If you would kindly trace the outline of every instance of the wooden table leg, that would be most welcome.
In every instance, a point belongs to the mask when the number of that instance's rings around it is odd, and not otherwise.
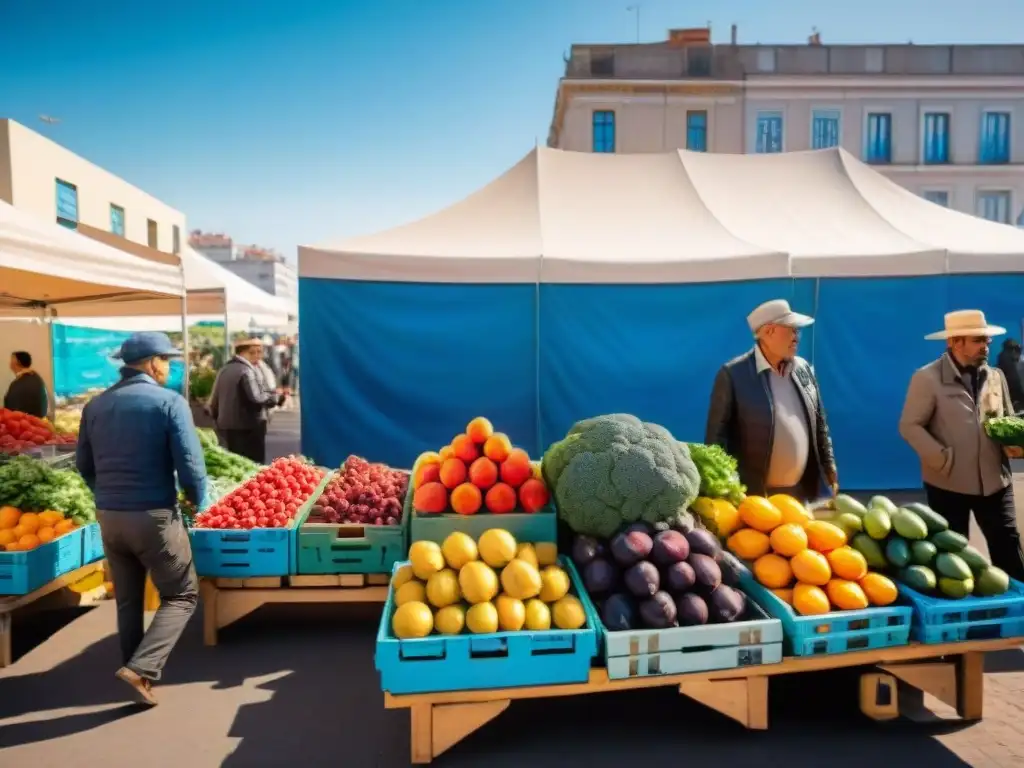
[[[433,747],[432,704],[418,704],[410,707],[410,730],[411,762],[416,765],[429,764],[433,758]]]
[[[207,580],[200,580],[200,590],[203,606],[203,632],[204,646],[216,646],[218,641],[218,588],[211,582]]]
[[[984,667],[984,653],[978,652],[969,652],[962,655],[958,661],[957,668],[957,687],[956,708],[959,715],[963,720],[971,721],[983,719]]]
[[[13,663],[12,635],[12,615],[8,612],[0,614],[0,668],[5,668]]]

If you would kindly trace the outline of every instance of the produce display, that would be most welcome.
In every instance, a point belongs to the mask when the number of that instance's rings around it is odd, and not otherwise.
[[[581,601],[570,593],[571,581],[569,575],[559,564],[554,543],[519,544],[507,530],[490,528],[476,540],[461,531],[450,534],[441,545],[428,541],[414,541],[409,552],[409,563],[398,569],[392,579],[395,610],[391,620],[392,631],[398,639],[422,638],[431,634],[450,635],[521,631],[576,630],[586,625],[586,616]]]
[[[648,523],[638,522],[629,525],[609,539],[603,540],[584,534],[574,536],[571,557],[582,573],[585,588],[598,607],[604,625],[610,631],[621,631],[639,628],[658,629],[714,623],[730,623],[741,619],[747,611],[747,596],[737,588],[738,572],[729,560],[723,560],[721,547],[715,536],[706,530],[689,527],[671,528],[659,523],[660,531]]]
[[[723,499],[734,505],[741,503],[745,496],[746,488],[739,480],[737,461],[718,445],[707,445],[696,443],[689,443],[690,455],[697,468],[700,478],[699,496],[714,499]]]
[[[248,479],[236,489],[206,510],[195,516],[194,528],[225,529],[282,528],[292,526],[299,510],[317,489],[325,474],[324,470],[296,457],[288,457],[278,459]]]
[[[626,524],[637,522],[692,526],[693,521],[688,509],[698,495],[701,479],[688,445],[677,440],[663,426],[642,422],[633,415],[611,413],[577,422],[563,439],[551,445],[543,456],[542,475],[554,494],[559,517],[573,532],[608,540]]]
[[[2,506],[0,510],[0,544],[6,552],[25,551],[32,550],[78,528],[74,520],[66,517],[63,512],[48,509],[40,512],[24,511],[12,506]]]
[[[409,473],[377,463],[371,463],[361,457],[348,456],[340,470],[330,481],[312,508],[308,522],[315,523],[343,523],[367,525],[398,525],[401,521],[403,505],[409,482]]]
[[[53,426],[56,432],[61,435],[70,435],[77,438],[79,433],[82,414],[81,408],[68,408],[56,411],[53,421]]]
[[[891,579],[880,573],[886,564],[869,555],[861,545],[859,528],[846,528],[850,522],[844,515],[832,522],[817,519],[795,498],[783,494],[769,497],[748,496],[737,506],[735,527],[726,537],[726,545],[731,552],[749,564],[757,581],[791,606],[799,615],[818,615],[836,611],[865,609],[870,606],[886,606],[895,602],[899,592]],[[714,514],[721,515],[722,502],[714,505]]]
[[[1004,445],[1020,447],[1024,447],[1024,419],[1016,416],[990,418],[984,424],[987,435],[992,439]]]
[[[95,520],[95,507],[92,494],[81,477],[75,471],[56,469],[44,462],[27,456],[16,456],[0,466],[0,544],[8,551],[27,551]]]
[[[513,447],[506,434],[495,432],[490,421],[481,416],[470,421],[464,433],[455,436],[450,444],[437,451],[423,454],[416,460],[412,481],[413,494],[412,507],[418,514],[436,514],[451,512],[463,515],[482,513],[500,514],[513,512],[536,513],[549,503],[548,487],[539,475],[525,450]]]
[[[949,599],[959,599],[972,595],[979,597],[1001,595],[1009,589],[1010,579],[1004,571],[992,565],[988,559],[969,544],[967,538],[949,528],[948,521],[924,504],[910,503],[898,508],[888,497],[874,496],[866,507],[852,497],[841,495],[836,498],[834,523],[850,534],[852,547],[859,551],[871,568],[890,571],[898,580],[916,591]]]
[[[49,421],[21,412],[0,408],[0,452],[11,454],[44,445],[75,445],[76,435],[58,435]]]
[[[209,429],[201,428],[197,430],[204,457],[207,473],[211,479],[225,479],[239,483],[260,468],[257,463],[247,458],[231,452],[220,446],[216,433]]]

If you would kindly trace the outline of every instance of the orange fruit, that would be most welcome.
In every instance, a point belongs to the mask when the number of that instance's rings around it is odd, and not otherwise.
[[[39,514],[40,527],[44,527],[48,526],[51,527],[64,518],[63,514],[57,511],[51,510],[47,510]]]
[[[895,584],[888,578],[883,575],[875,573],[868,573],[858,582],[872,606],[887,606],[895,602],[898,596],[898,590]]]
[[[34,533],[41,525],[39,514],[31,512],[25,512],[19,517],[18,526],[23,528],[30,533]]]
[[[24,536],[34,532],[19,523],[12,530],[16,539],[20,539],[23,535]]]
[[[530,476],[519,488],[519,497],[520,505],[525,513],[536,513],[542,509],[548,504],[550,496],[544,481]]]
[[[18,542],[19,548],[27,551],[38,547],[41,543],[38,537],[34,534],[28,534],[21,537]]]
[[[440,464],[436,462],[427,462],[425,463],[418,463],[414,472],[412,485],[414,489],[418,488],[426,483],[439,481],[440,475]]]
[[[5,506],[0,509],[0,529],[12,529],[18,524],[21,513],[18,509],[12,506]]]
[[[503,433],[495,433],[488,438],[484,444],[483,451],[484,455],[493,461],[499,464],[504,461],[512,450],[512,445],[508,436]]]
[[[490,421],[484,417],[476,417],[467,424],[466,432],[467,436],[475,443],[479,445],[483,444],[494,434],[494,430]]]
[[[4,546],[5,551],[11,552],[15,552],[20,550],[20,545],[16,542],[12,542]]]
[[[454,451],[451,445],[446,445],[439,450],[438,455],[441,462],[445,460],[454,456]]]
[[[782,513],[782,518],[784,523],[793,523],[805,527],[814,519],[809,511],[798,500],[791,496],[783,494],[776,494],[769,497],[768,501]]]
[[[495,514],[501,514],[513,512],[516,509],[517,497],[515,489],[503,482],[498,482],[487,491],[484,501],[487,510]]]
[[[68,519],[63,519],[53,526],[55,533],[58,537],[75,529],[75,525],[73,521]]]
[[[451,491],[450,502],[453,511],[462,515],[471,515],[476,513],[482,505],[483,497],[481,490],[475,485],[471,483],[463,483]]]
[[[742,528],[730,536],[726,543],[729,550],[743,560],[753,561],[770,551],[770,540],[768,535],[750,528]]]
[[[12,529],[0,529],[0,546],[6,546],[7,544],[14,543],[17,539]]]
[[[487,457],[481,456],[470,465],[468,475],[469,481],[482,490],[486,490],[495,484],[498,479],[498,469],[495,463]]]
[[[41,543],[46,543],[52,541],[56,536],[53,527],[45,526],[38,529],[36,535],[40,542]]]
[[[774,553],[770,553],[762,556],[754,562],[754,572],[757,579],[762,585],[771,589],[782,589],[787,587],[792,583],[793,573],[789,562],[786,558]]]
[[[825,555],[807,548],[791,558],[790,563],[793,574],[799,582],[815,586],[823,586],[827,584],[832,576],[831,568]]]
[[[510,486],[517,488],[533,476],[533,472],[528,455],[523,449],[515,448],[510,451],[508,457],[501,463],[501,479]]]
[[[440,468],[439,475],[440,482],[447,488],[452,489],[465,482],[467,474],[466,464],[459,458],[454,457],[445,460]]]
[[[738,509],[739,515],[744,524],[763,533],[770,533],[783,522],[783,513],[765,498],[756,496],[748,496],[741,503]]]
[[[425,513],[443,513],[448,507],[448,489],[439,482],[428,482],[413,491],[413,508],[416,512]]]
[[[827,521],[814,520],[807,525],[806,529],[810,548],[819,552],[826,553],[845,545],[847,541],[847,537],[843,529]]]
[[[467,434],[460,434],[453,439],[451,445],[454,457],[458,458],[467,464],[472,463],[479,455],[479,450],[477,445]]]
[[[855,582],[842,579],[833,579],[828,582],[826,589],[827,597],[836,608],[842,610],[861,610],[869,607],[869,600],[860,585]]]
[[[831,605],[828,597],[821,587],[799,582],[793,589],[792,604],[797,613],[801,615],[821,615],[831,612]]]
[[[773,550],[780,555],[787,557],[792,557],[808,547],[808,537],[803,527],[796,523],[784,523],[772,531],[770,535],[770,542]]]
[[[858,581],[864,578],[868,572],[868,565],[863,554],[849,546],[844,545],[829,552],[826,556],[834,576],[841,580]]]

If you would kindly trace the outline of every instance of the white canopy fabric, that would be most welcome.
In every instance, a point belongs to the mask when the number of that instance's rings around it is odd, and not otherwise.
[[[429,217],[378,234],[299,247],[299,276],[376,281],[480,283],[633,283],[712,282],[780,277],[857,277],[1024,271],[1024,231],[937,206],[907,191],[841,149],[761,155],[729,155],[678,151],[661,154],[596,154],[537,148],[504,175],[465,199]]]
[[[297,310],[289,307],[285,301],[269,294],[190,248],[184,247],[181,256],[187,294],[188,316],[190,323],[217,321],[224,322],[226,313],[229,330],[245,331],[254,326],[262,328],[277,328],[286,326]],[[114,330],[182,330],[180,300],[158,300],[135,306],[115,303],[97,303],[84,308],[75,307],[70,312],[61,314],[61,323]]]
[[[97,301],[142,305],[147,300],[168,300],[180,306],[183,289],[181,270],[179,266],[149,262],[88,238],[55,223],[49,223],[0,200],[0,316],[24,316],[27,306],[34,304],[79,309]]]

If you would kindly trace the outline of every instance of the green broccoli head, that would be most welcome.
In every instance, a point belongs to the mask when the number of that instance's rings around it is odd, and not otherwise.
[[[699,492],[700,478],[686,444],[678,441],[662,426],[643,422],[629,414],[610,414],[580,421],[570,429],[565,439],[551,445],[543,457],[542,469],[546,482],[552,490],[560,516],[574,532],[606,538],[612,536],[623,524],[641,521],[652,524],[686,521],[687,510]]]

